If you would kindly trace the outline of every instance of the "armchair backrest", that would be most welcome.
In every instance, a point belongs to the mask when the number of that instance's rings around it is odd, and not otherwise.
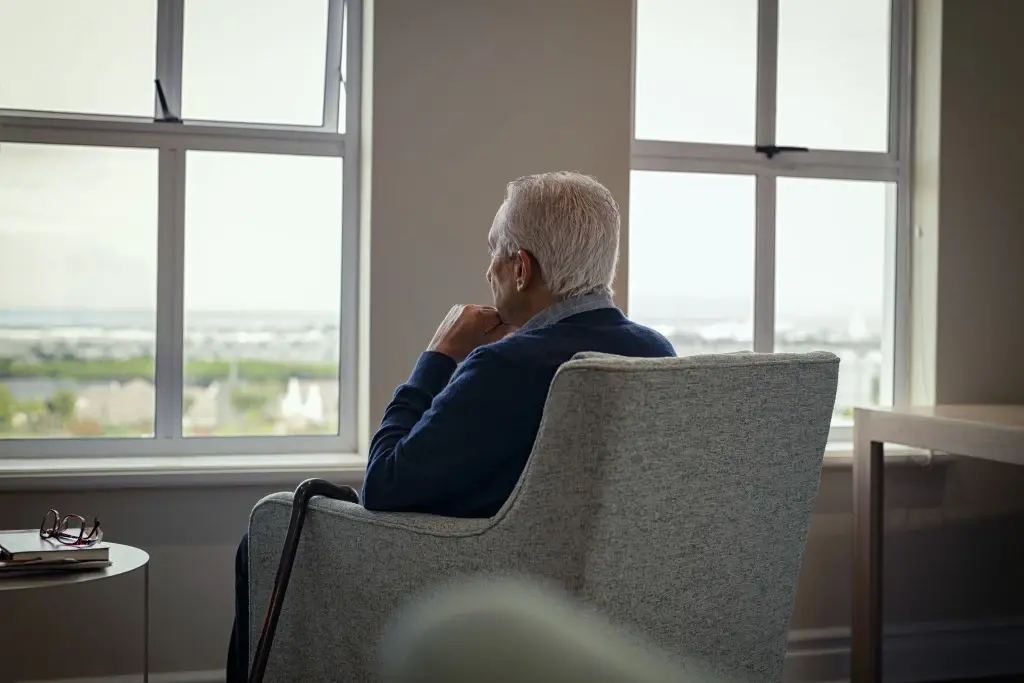
[[[506,509],[506,520],[520,537],[547,535],[544,552],[561,551],[562,577],[569,588],[613,619],[636,629],[669,652],[703,660],[715,669],[769,681],[780,680],[801,560],[816,494],[836,393],[839,360],[830,353],[804,354],[726,354],[667,359],[631,359],[586,353],[563,366],[553,381],[530,462]]]

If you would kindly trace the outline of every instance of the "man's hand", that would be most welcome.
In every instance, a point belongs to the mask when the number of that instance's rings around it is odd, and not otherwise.
[[[457,362],[462,362],[475,348],[500,340],[516,329],[510,325],[503,323],[496,309],[492,307],[473,305],[457,305],[452,307],[437,329],[428,349],[448,356]]]

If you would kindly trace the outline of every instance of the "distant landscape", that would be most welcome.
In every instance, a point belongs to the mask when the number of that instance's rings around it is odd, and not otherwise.
[[[91,436],[151,436],[155,409],[155,315],[151,312],[36,309],[0,310],[0,438],[24,438]],[[338,408],[338,316],[327,313],[257,313],[202,313],[188,316],[185,333],[185,384],[182,408],[184,433],[192,435],[251,435],[336,433]]]
[[[152,436],[155,410],[155,315],[145,311],[94,311],[79,309],[0,309],[0,438]],[[337,433],[339,405],[338,381],[340,340],[337,313],[205,312],[186,315],[184,350],[183,432],[188,435],[272,435]],[[878,402],[882,367],[879,322],[818,316],[778,326],[777,350],[801,351],[824,349],[837,353],[842,360],[835,421],[847,421],[854,405]],[[742,307],[721,302],[721,307],[658,300],[633,306],[633,317],[658,329],[670,339],[680,355],[751,349],[749,317],[743,317]],[[680,310],[694,310],[684,318]]]

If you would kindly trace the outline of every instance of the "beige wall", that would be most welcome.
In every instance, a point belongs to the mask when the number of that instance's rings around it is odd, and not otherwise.
[[[1024,23],[1024,3],[1013,0],[946,0],[942,33],[941,161],[938,237],[938,314],[936,338],[936,399],[941,402],[1024,402],[1024,245],[1024,63],[1019,27]]]
[[[630,0],[430,0],[376,0],[374,17],[373,144],[365,161],[373,167],[369,311],[369,394],[373,421],[451,303],[486,300],[484,236],[507,181],[520,174],[555,168],[574,168],[594,174],[610,186],[625,208],[628,184]],[[1024,72],[1024,55],[1007,16],[1020,10],[1015,0],[946,0],[946,15],[933,18],[948,49],[933,79],[944,86],[935,101],[941,117],[932,152],[944,162],[933,174],[934,217],[921,231],[942,243],[935,253],[934,318],[939,330],[932,373],[940,398],[969,400],[1024,400],[1024,361],[1020,349],[1024,197],[1012,193],[1024,142],[1011,136],[1024,91],[1018,75],[999,81],[994,74]],[[960,462],[931,468],[895,467],[889,477],[888,618],[899,623],[1024,615],[1022,520],[1017,511],[1024,479],[1010,468]],[[250,507],[266,492],[295,485],[283,480],[279,486],[24,493],[0,495],[0,526],[35,525],[40,510],[50,507],[98,514],[122,541],[147,547],[153,558],[153,662],[155,671],[208,670],[222,667],[231,611],[232,552]],[[10,679],[129,673],[137,670],[138,604],[131,577],[105,586],[14,598],[0,594],[0,683]],[[826,469],[802,574],[794,628],[811,629],[847,625],[849,616],[850,474],[847,468]],[[43,635],[65,643],[63,659],[42,657]]]
[[[592,174],[608,186],[626,212],[628,197],[631,71],[631,0],[520,0],[515,2],[467,0],[377,0],[374,44],[372,237],[371,242],[370,394],[371,416],[377,417],[450,306],[456,303],[488,303],[486,235],[509,181],[521,175],[551,170],[576,170]],[[617,290],[625,296],[624,277],[619,276]]]

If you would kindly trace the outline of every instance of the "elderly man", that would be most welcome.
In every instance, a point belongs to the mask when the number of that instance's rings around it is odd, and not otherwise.
[[[549,386],[559,366],[581,351],[594,351],[637,357],[674,356],[673,348],[661,334],[628,320],[611,302],[611,286],[618,254],[620,215],[611,193],[597,181],[581,174],[560,172],[523,177],[511,183],[487,236],[492,259],[486,273],[495,307],[455,306],[446,316],[406,383],[398,388],[371,443],[362,496],[366,509],[422,512],[461,517],[487,517],[496,513],[511,493],[524,468],[538,430]]]
[[[661,334],[628,320],[612,303],[611,289],[618,252],[620,217],[613,195],[596,180],[578,173],[557,172],[524,177],[510,183],[487,237],[492,258],[486,273],[495,306],[454,306],[441,323],[426,351],[420,356],[407,382],[398,387],[371,444],[362,493],[365,508],[381,511],[412,511],[459,517],[489,517],[497,512],[511,493],[524,468],[536,437],[549,387],[558,367],[578,352],[593,351],[636,357],[673,357],[674,349]],[[244,537],[236,557],[236,619],[228,665],[228,682],[245,681],[248,658],[247,543]]]

